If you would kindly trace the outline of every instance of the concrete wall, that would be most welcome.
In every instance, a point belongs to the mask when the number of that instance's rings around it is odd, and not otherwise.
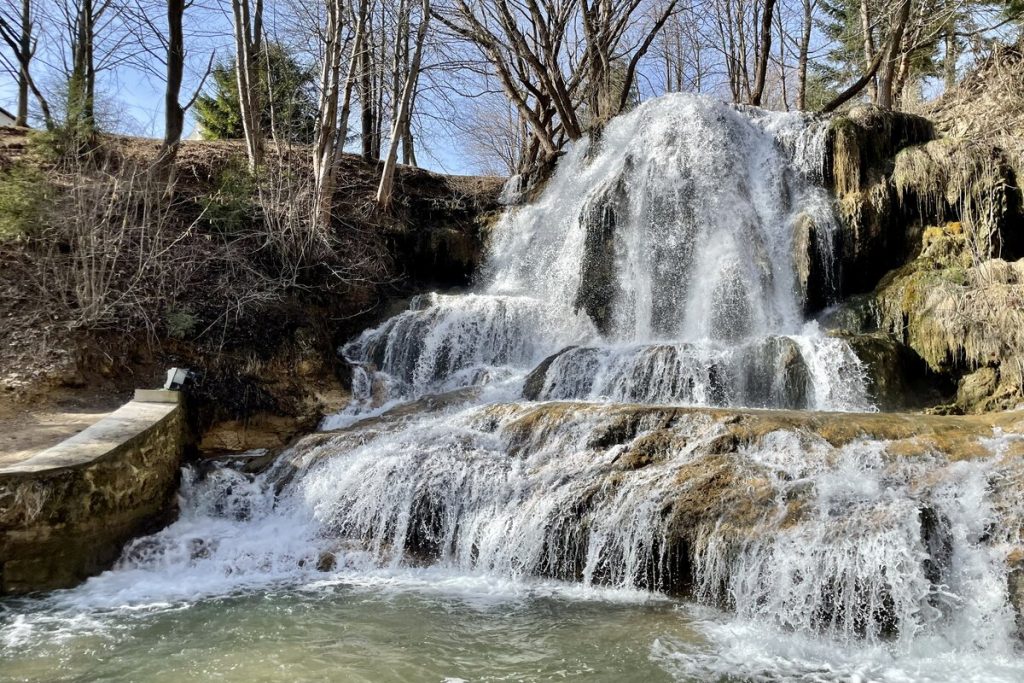
[[[113,565],[126,541],[165,525],[173,514],[180,466],[186,438],[184,412],[176,392],[137,392],[136,399],[75,436],[20,463],[0,469],[0,595],[69,587]]]

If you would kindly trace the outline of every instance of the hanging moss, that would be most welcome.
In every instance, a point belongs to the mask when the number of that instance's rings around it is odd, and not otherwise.
[[[974,143],[962,140],[941,139],[902,150],[896,157],[893,173],[893,182],[899,202],[906,209],[939,222],[954,220],[961,222],[967,237],[967,244],[977,262],[999,255],[1017,255],[1020,236],[1012,233],[1021,229],[1015,223],[1020,217],[1020,190],[1016,187],[1015,176],[1004,151],[988,143]]]
[[[888,112],[872,107],[859,107],[832,120],[826,146],[826,183],[837,195],[839,214],[843,229],[840,240],[840,295],[871,291],[885,273],[905,262],[910,253],[908,245],[917,241],[913,223],[903,219],[891,178],[894,156],[905,147],[932,140],[934,134],[931,124],[921,117],[898,112]]]
[[[926,142],[934,138],[934,129],[929,121],[921,117],[900,112],[885,111],[875,107],[856,107],[846,115],[833,118],[827,145],[826,181],[839,196],[861,191],[882,179],[888,174],[893,158],[897,152],[905,147]]]
[[[927,245],[918,258],[886,278],[875,293],[875,305],[881,329],[894,334],[924,359],[932,371],[962,377],[957,401],[960,409],[969,412],[1014,407],[1024,399],[1024,260],[1015,262],[994,259],[975,265],[962,225],[950,224],[940,235],[934,227],[926,231]],[[987,366],[994,371],[968,381],[965,377]]]

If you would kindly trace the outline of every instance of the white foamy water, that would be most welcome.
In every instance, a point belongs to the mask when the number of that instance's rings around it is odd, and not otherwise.
[[[713,445],[723,432],[704,414],[676,416],[670,429],[676,438],[643,467],[630,466],[623,458],[662,434],[671,411],[646,411],[631,419],[604,407],[580,404],[551,407],[499,404],[375,422],[334,434],[317,435],[284,458],[270,473],[256,478],[223,468],[185,476],[181,518],[164,531],[132,543],[118,567],[73,590],[7,606],[0,620],[4,657],[21,664],[55,647],[81,648],[82,639],[99,638],[114,654],[154,628],[198,628],[193,615],[230,595],[246,604],[233,619],[253,619],[252,594],[268,605],[313,600],[324,591],[351,591],[364,607],[343,613],[358,624],[403,595],[418,605],[406,616],[431,629],[434,606],[457,600],[459,610],[527,610],[534,628],[561,629],[563,615],[593,604],[649,630],[642,656],[630,649],[637,667],[654,665],[668,679],[941,681],[944,672],[958,680],[1018,680],[1024,673],[1006,588],[1006,553],[1021,540],[1020,468],[1001,454],[1017,437],[997,435],[987,442],[991,458],[952,463],[940,454],[912,457],[890,453],[886,442],[860,440],[838,448],[811,433],[777,430],[740,449],[725,460]],[[753,515],[693,512],[689,487],[714,510],[718,495],[728,507],[756,505]],[[485,670],[501,646],[476,644],[459,658]],[[660,596],[689,589],[697,601],[729,612],[699,608]],[[620,671],[592,651],[581,672]],[[676,604],[677,627],[667,627],[662,607],[651,617],[651,604]],[[419,651],[424,658],[446,656],[427,642]],[[724,476],[732,479],[726,490],[703,483]],[[513,665],[512,678],[531,678]]]
[[[827,123],[804,116],[735,108],[695,95],[672,95],[648,102],[610,123],[598,142],[583,141],[571,148],[536,203],[511,209],[495,226],[480,283],[470,295],[419,297],[410,309],[344,347],[344,355],[359,368],[360,405],[364,408],[468,385],[522,378],[542,359],[572,345],[589,347],[587,365],[612,384],[604,387],[586,377],[558,378],[559,390],[550,397],[843,410],[869,410],[863,366],[844,342],[824,338],[817,330],[805,327],[804,300],[797,260],[820,273],[824,288],[835,282],[836,223],[828,194],[818,186],[824,161]],[[782,362],[803,367],[791,386],[764,390],[756,386]],[[834,372],[806,371],[826,357],[843,356],[843,366]],[[763,352],[783,337],[791,337],[789,359]],[[813,254],[800,238],[799,229],[814,225]],[[650,374],[661,374],[660,387],[651,386]],[[657,350],[676,349],[671,361]]]

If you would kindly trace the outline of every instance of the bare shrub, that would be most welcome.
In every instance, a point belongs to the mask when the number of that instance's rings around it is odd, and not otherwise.
[[[5,289],[17,290],[21,304],[75,329],[134,333],[143,331],[152,341],[166,335],[200,337],[279,302],[299,290],[338,295],[373,283],[383,270],[384,250],[376,236],[349,226],[325,227],[318,222],[311,174],[291,168],[283,156],[275,156],[261,172],[233,190],[238,196],[212,198],[186,192],[168,196],[165,182],[149,161],[106,152],[75,160],[64,159],[47,170],[47,182],[53,186],[52,199],[39,212],[34,229],[20,237],[17,245],[0,246],[0,268]],[[230,229],[225,229],[224,210],[215,222],[216,207],[231,202]],[[190,325],[181,325],[181,311],[188,311]]]

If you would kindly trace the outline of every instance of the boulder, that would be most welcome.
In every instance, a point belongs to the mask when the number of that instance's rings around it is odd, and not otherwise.
[[[840,332],[832,333],[846,340],[867,369],[867,388],[876,406],[883,411],[895,411],[916,410],[947,401],[952,393],[951,383],[948,378],[929,369],[926,363],[891,334],[877,332],[856,334]]]

